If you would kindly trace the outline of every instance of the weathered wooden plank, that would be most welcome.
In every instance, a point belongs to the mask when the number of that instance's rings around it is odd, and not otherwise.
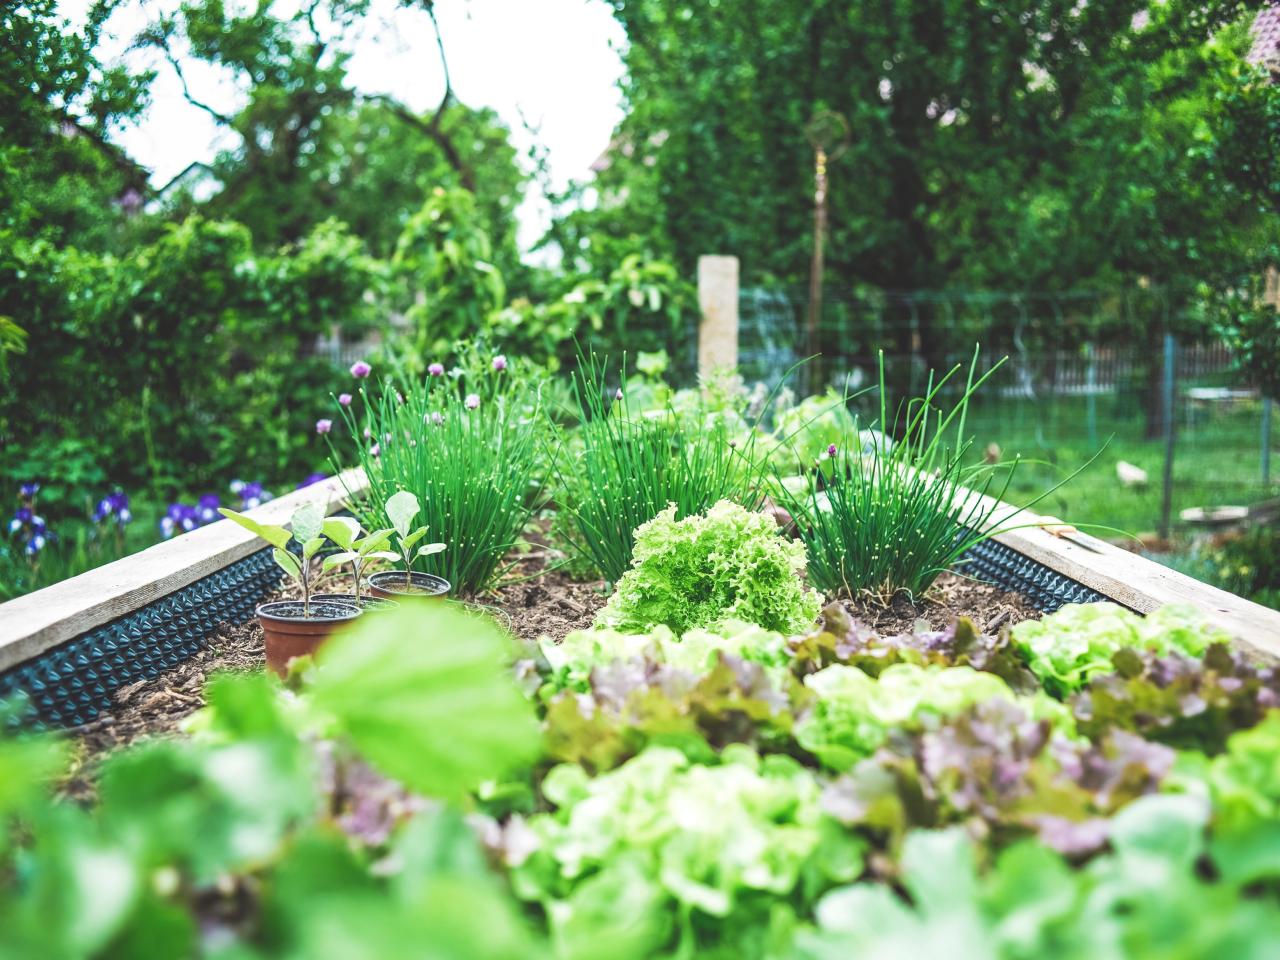
[[[1165,605],[1175,603],[1191,605],[1201,610],[1258,657],[1268,661],[1280,661],[1280,612],[1260,605],[1194,579],[1162,565],[1064,525],[1061,521],[1036,515],[973,493],[968,504],[979,503],[996,508],[985,529],[1001,531],[994,539],[1042,565],[1091,588],[1125,606],[1145,614]]]
[[[0,605],[0,671],[40,655],[50,648],[143,607],[228,566],[266,546],[263,541],[233,522],[218,521],[85,573]],[[323,501],[329,512],[367,487],[365,477],[358,468],[263,504],[249,515],[265,523],[286,524],[294,509],[305,503]]]

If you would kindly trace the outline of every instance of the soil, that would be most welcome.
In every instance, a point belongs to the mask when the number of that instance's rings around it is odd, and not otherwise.
[[[81,746],[81,764],[63,789],[72,797],[92,794],[92,770],[96,756],[147,735],[176,735],[182,720],[204,704],[204,683],[212,672],[262,670],[265,663],[261,629],[255,620],[242,625],[223,624],[208,638],[208,647],[161,676],[129,685],[115,692],[113,708],[93,721],[71,731]],[[482,600],[509,615],[512,633],[526,642],[545,636],[558,640],[574,630],[590,626],[598,609],[605,604],[604,582],[576,582],[560,569],[547,569],[558,556],[540,543],[531,552],[516,558],[507,583]],[[943,574],[925,599],[915,604],[902,595],[886,606],[871,599],[845,601],[853,615],[885,636],[908,631],[921,619],[937,630],[956,616],[968,616],[985,633],[1040,615],[1022,596],[952,574]],[[321,578],[315,592],[341,591],[347,584],[336,574]],[[267,600],[299,599],[298,588],[291,581]]]

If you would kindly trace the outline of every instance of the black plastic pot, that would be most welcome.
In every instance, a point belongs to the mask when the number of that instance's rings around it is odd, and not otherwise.
[[[435,575],[413,572],[407,584],[405,573],[401,571],[384,571],[371,575],[366,582],[367,591],[374,597],[384,599],[437,599],[445,597],[451,588],[448,581]]]
[[[335,602],[360,606],[363,612],[385,612],[395,609],[398,605],[396,601],[384,598],[363,594],[357,599],[354,594],[327,593],[313,595],[312,600],[317,601]]]
[[[276,601],[260,605],[256,612],[263,630],[267,665],[281,676],[286,675],[289,661],[296,657],[314,654],[331,633],[358,618],[363,611],[353,603],[313,600],[309,606],[308,616],[303,617],[304,603],[299,600]]]

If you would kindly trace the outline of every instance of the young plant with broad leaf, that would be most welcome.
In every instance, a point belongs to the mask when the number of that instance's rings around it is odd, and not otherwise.
[[[368,563],[375,560],[383,560],[394,562],[400,558],[398,554],[386,548],[394,531],[388,528],[373,531],[363,537],[358,536],[363,529],[358,521],[349,517],[331,517],[324,520],[322,528],[323,534],[340,548],[341,552],[324,557],[321,570],[326,571],[345,564],[351,564],[354,581],[354,595],[358,604],[361,598],[361,589],[364,571]]]
[[[385,505],[385,510],[394,530],[399,555],[391,554],[391,559],[398,559],[403,562],[405,570],[405,585],[410,587],[413,562],[419,558],[437,554],[446,549],[446,544],[438,542],[417,546],[429,531],[426,525],[414,528],[413,524],[421,510],[419,499],[411,491],[401,491],[388,499]]]
[[[290,519],[290,528],[262,523],[245,514],[219,507],[219,513],[267,541],[273,548],[273,558],[287,575],[299,582],[303,595],[303,617],[309,617],[313,567],[312,560],[324,544],[323,528],[325,507],[318,503],[310,503],[297,507]],[[296,557],[287,549],[291,538],[301,546],[301,558]]]

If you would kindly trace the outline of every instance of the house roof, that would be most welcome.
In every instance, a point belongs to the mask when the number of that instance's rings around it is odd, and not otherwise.
[[[1269,0],[1256,15],[1251,28],[1253,43],[1247,58],[1250,63],[1265,64],[1280,67],[1280,2]]]

